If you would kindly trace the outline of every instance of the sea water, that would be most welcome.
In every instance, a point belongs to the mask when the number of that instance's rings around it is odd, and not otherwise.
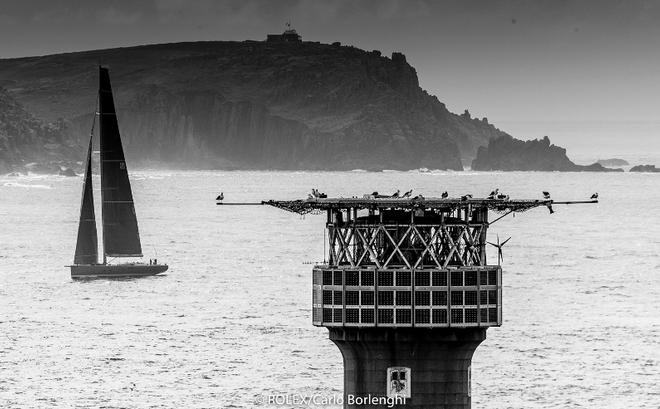
[[[659,408],[660,400],[660,174],[606,173],[346,172],[198,172],[132,171],[132,182],[144,255],[171,265],[166,275],[141,279],[73,282],[67,265],[72,262],[76,238],[82,179],[56,176],[0,177],[0,408],[122,408],[242,408],[277,407],[263,403],[266,397],[322,397],[327,405],[288,404],[279,407],[336,407],[344,385],[340,351],[328,340],[327,329],[311,326],[311,263],[324,260],[324,216],[301,216],[266,206],[215,206],[215,196],[224,191],[225,202],[253,202],[263,200],[304,198],[313,187],[332,196],[413,190],[413,195],[438,196],[446,189],[453,197],[469,193],[483,197],[496,187],[513,198],[539,198],[545,189],[557,200],[585,200],[598,191],[601,203],[594,205],[556,206],[554,215],[543,207],[501,219],[489,229],[489,240],[513,238],[504,248],[503,275],[503,326],[487,330],[487,338],[474,354],[472,366],[472,399],[474,408]],[[489,262],[496,263],[495,252],[489,247]]]

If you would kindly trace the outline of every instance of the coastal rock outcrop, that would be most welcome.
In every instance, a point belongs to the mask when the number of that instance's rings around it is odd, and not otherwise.
[[[656,173],[660,173],[660,168],[658,168],[654,165],[650,165],[649,164],[645,165],[641,165],[633,166],[630,170],[630,172],[639,172]]]
[[[416,72],[400,52],[390,58],[353,47],[306,42],[294,43],[240,42],[205,42],[166,44],[0,60],[0,85],[31,114],[46,121],[62,118],[71,124],[77,144],[85,147],[96,102],[97,74],[94,65],[102,64],[110,67],[120,126],[127,156],[132,162],[171,166],[238,169],[413,169],[422,167],[462,170],[461,160],[471,160],[479,147],[504,134],[486,121],[453,114],[436,98],[420,88]],[[38,142],[23,145],[19,156],[25,154]],[[68,156],[80,160],[80,151],[77,145]]]
[[[566,149],[552,144],[547,136],[537,139],[525,141],[514,138],[508,135],[503,135],[490,141],[487,147],[480,147],[477,152],[477,156],[472,163],[472,169],[484,171],[494,170],[511,171],[594,171],[603,172],[614,171],[619,172],[624,170],[607,168],[597,163],[586,166],[578,165],[572,162],[566,154]]]

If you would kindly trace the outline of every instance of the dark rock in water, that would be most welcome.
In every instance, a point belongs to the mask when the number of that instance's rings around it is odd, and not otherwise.
[[[612,158],[608,159],[602,159],[597,161],[596,163],[606,167],[613,167],[628,166],[629,164],[626,160],[615,158]]]
[[[658,168],[654,165],[639,165],[632,167],[629,172],[645,172],[656,173],[660,173],[660,168]]]
[[[59,175],[61,176],[74,177],[78,176],[74,170],[70,168],[64,168],[60,170]]]
[[[565,149],[551,144],[547,136],[540,140],[521,141],[510,136],[503,136],[498,138],[491,140],[488,146],[479,148],[475,159],[472,163],[472,169],[477,170],[534,171],[571,171],[576,165],[567,158]]]
[[[576,165],[566,156],[566,149],[552,144],[547,136],[541,139],[525,141],[516,139],[508,135],[504,135],[490,141],[489,145],[478,149],[477,156],[472,163],[472,169],[486,171],[493,170],[516,171],[591,171],[608,172],[615,171],[619,172],[624,170],[606,168],[596,163],[586,166]]]
[[[32,115],[45,123],[61,117],[73,126],[75,147],[66,140],[49,140],[40,136],[20,144],[17,159],[37,150],[48,152],[69,149],[68,160],[82,160],[96,103],[98,72],[94,67],[100,63],[110,67],[124,149],[130,162],[138,166],[145,163],[199,168],[304,169],[378,170],[387,169],[462,169],[461,159],[472,160],[478,147],[487,144],[488,140],[505,134],[483,120],[452,114],[437,98],[420,89],[416,72],[402,53],[393,53],[391,58],[353,47],[306,42],[293,44],[247,41],[243,42],[206,42],[166,44],[0,60],[0,77],[9,94]]]

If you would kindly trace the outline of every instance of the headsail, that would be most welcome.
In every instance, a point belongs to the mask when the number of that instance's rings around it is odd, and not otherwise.
[[[100,75],[99,99],[100,103],[100,147],[103,231],[104,254],[113,257],[141,257],[142,253],[132,193],[119,132],[108,69],[100,66]]]
[[[97,234],[93,196],[92,176],[91,165],[92,143],[92,137],[90,137],[84,180],[81,208],[78,232],[76,248],[74,259],[74,264],[96,264],[98,261],[98,247]]]

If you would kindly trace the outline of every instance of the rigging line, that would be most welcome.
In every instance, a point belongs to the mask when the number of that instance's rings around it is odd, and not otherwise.
[[[493,224],[503,218],[516,211],[514,210],[509,210],[509,211],[497,218],[491,222],[488,223],[488,227],[489,226]]]
[[[261,202],[235,202],[229,203],[217,202],[216,205],[229,206],[258,206],[265,205],[265,203]]]

